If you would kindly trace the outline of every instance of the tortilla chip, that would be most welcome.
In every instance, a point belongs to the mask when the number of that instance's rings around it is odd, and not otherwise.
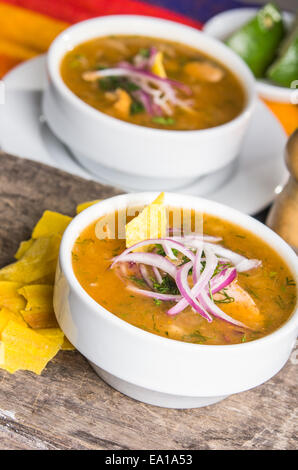
[[[64,337],[64,341],[62,345],[61,349],[67,351],[71,351],[75,350],[75,348],[66,337]]]
[[[33,239],[28,239],[30,240],[23,241],[21,242],[17,251],[14,256],[18,261],[25,253],[30,247],[32,245],[34,241]]]
[[[61,350],[67,350],[65,351],[75,350],[75,348],[64,335],[63,331],[59,328],[49,328],[45,329],[39,329],[37,333],[42,334],[44,335],[50,339],[53,337],[53,338],[57,338],[61,336],[62,334],[63,340],[63,344],[62,342]]]
[[[20,312],[28,325],[33,329],[46,328],[52,328],[58,326],[53,307],[53,285],[37,285],[27,285],[18,290],[19,294],[23,295],[27,301],[25,309]]]
[[[49,237],[56,234],[62,234],[72,219],[71,217],[55,212],[46,210],[40,219],[35,226],[32,234],[32,238],[35,239],[42,237]]]
[[[0,270],[0,280],[19,282],[23,284],[31,283],[52,274],[54,277],[58,257],[61,235],[54,235],[50,237],[42,237],[35,240],[25,253],[20,260],[5,267]]]
[[[144,208],[142,212],[125,226],[126,238],[126,247],[129,247],[139,242],[152,238],[161,238],[166,236],[167,219],[166,212],[166,208],[164,204],[164,193],[162,192],[151,204]],[[148,249],[150,247],[145,247],[140,250]]]
[[[27,325],[23,319],[21,315],[21,314],[13,312],[10,310],[6,308],[2,308],[1,310],[0,308],[0,337],[1,339],[1,334],[3,330],[6,326],[10,320],[17,322],[26,327],[27,327]]]
[[[82,203],[78,205],[77,204],[76,213],[78,214],[87,208],[101,201],[102,200],[92,200],[94,201],[89,201]]]
[[[48,363],[57,353],[60,349],[63,342],[63,335],[58,335],[50,337],[44,334],[40,334],[31,329],[13,321],[9,321],[2,333],[0,348],[0,367],[11,373],[21,370],[29,370],[39,375]]]
[[[18,293],[18,289],[20,288],[22,284],[17,282],[4,281],[0,281],[0,308],[4,307],[14,312],[18,312],[25,308],[25,301],[23,297]]]
[[[58,339],[62,340],[61,345],[63,345],[64,339],[64,334],[62,330],[58,327],[59,328],[50,328],[40,329],[38,330],[38,334],[40,334],[47,338],[47,339],[51,339],[56,341]]]

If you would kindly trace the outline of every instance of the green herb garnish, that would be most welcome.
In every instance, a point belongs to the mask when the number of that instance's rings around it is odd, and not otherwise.
[[[275,303],[282,309],[285,309],[285,303],[283,299],[283,298],[279,295],[275,297],[274,299]]]
[[[242,336],[241,340],[242,344],[244,342],[246,342],[246,333]]]
[[[150,54],[150,49],[148,48],[141,48],[139,51],[139,55],[140,55],[145,58],[149,58]]]
[[[156,253],[162,256],[166,256],[166,254],[162,246],[163,245],[157,244],[156,247]]]
[[[116,76],[108,76],[110,77],[105,77],[101,79],[98,81],[99,85],[100,88],[104,91],[114,91],[118,88],[120,88],[120,86],[122,79]]]
[[[153,298],[155,299],[153,299],[155,304],[158,305],[162,304],[161,303],[161,300],[159,299]]]
[[[138,276],[131,275],[133,276],[129,276],[129,279],[136,283],[137,284],[143,287],[146,286],[146,282],[142,279],[137,277]]]
[[[180,293],[175,281],[172,277],[167,274],[163,277],[163,278],[161,283],[154,282],[153,286],[156,291],[161,293],[168,294],[179,295],[179,293]]]
[[[157,124],[164,125],[174,125],[176,121],[173,118],[169,117],[156,116],[152,118],[152,122],[153,122]]]
[[[226,288],[225,288],[218,292],[218,294],[220,294],[224,297],[221,299],[217,300],[217,299],[213,301],[216,303],[221,303],[226,304],[231,303],[235,301],[235,299],[228,294]]]
[[[201,334],[199,330],[195,330],[194,332],[188,335],[184,335],[183,337],[183,341],[185,341],[197,343],[202,343],[206,341],[208,339],[202,335]]]
[[[130,114],[133,115],[143,112],[145,109],[143,104],[138,101],[134,100],[131,104],[130,109]]]
[[[294,280],[290,278],[286,277],[286,285],[289,286],[296,286],[296,284]]]

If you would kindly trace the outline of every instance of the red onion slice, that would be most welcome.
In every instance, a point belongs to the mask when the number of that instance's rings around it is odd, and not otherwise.
[[[196,284],[200,276],[201,272],[201,266],[202,268],[201,262],[203,247],[202,241],[200,247],[198,247],[195,257],[193,268],[193,280],[194,284]]]
[[[261,265],[261,260],[250,260],[243,256],[219,245],[215,245],[207,242],[206,245],[217,255],[221,256],[226,259],[232,262],[236,268],[238,272],[243,272],[257,267]]]
[[[182,298],[181,295],[164,294],[152,291],[140,289],[134,286],[130,285],[126,288],[138,294],[143,295],[147,297],[153,298],[164,301],[173,301],[177,302],[178,301]]]
[[[128,248],[121,254],[116,257],[113,262],[111,266],[112,269],[114,265],[114,264],[122,260],[122,258],[132,251],[136,249],[144,246],[158,244],[164,246],[164,241],[170,248],[174,248],[176,249],[186,256],[191,260],[194,261],[195,256],[193,252],[186,248],[185,247],[182,243],[175,241],[170,238],[161,238],[157,239],[149,239],[135,244]]]
[[[206,258],[206,262],[205,267],[199,278],[197,282],[191,290],[191,294],[195,299],[199,295],[201,291],[204,291],[215,270],[218,261],[215,255],[207,249],[204,248]],[[184,298],[174,307],[167,312],[170,315],[175,315],[179,313],[185,309],[189,305],[188,301]]]
[[[160,284],[162,283],[162,277],[158,269],[154,266],[152,268],[156,279],[159,285]]]
[[[146,265],[142,264],[140,264],[139,267],[140,272],[144,280],[148,286],[149,287],[152,289],[153,287],[153,283],[149,276],[148,271]]]
[[[181,307],[179,305],[183,300],[193,308],[197,312],[202,316],[209,322],[212,322],[212,319],[208,313],[201,306],[197,300],[194,296],[188,284],[188,273],[192,266],[192,262],[190,262],[185,264],[178,270],[176,278],[176,282],[179,290],[184,299],[175,306],[171,308],[168,312],[168,314],[174,315],[181,312]]]
[[[171,277],[176,278],[177,270],[176,266],[164,257],[160,255],[153,253],[149,253],[137,252],[135,253],[129,253],[124,256],[121,256],[121,259],[114,261],[113,265],[118,262],[128,262],[132,261],[133,262],[145,264],[150,266],[154,266],[169,274]]]
[[[224,270],[212,279],[210,281],[210,287],[212,294],[215,294],[229,285],[235,280],[237,276],[237,272],[236,268],[229,268],[225,270]]]

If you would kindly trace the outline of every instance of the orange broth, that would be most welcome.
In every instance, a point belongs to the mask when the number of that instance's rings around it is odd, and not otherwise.
[[[136,282],[136,286],[146,290],[145,285],[132,274],[126,279],[120,276],[117,268],[110,269],[112,258],[122,253],[125,248],[125,239],[97,239],[95,233],[96,221],[87,227],[80,235],[73,246],[72,255],[73,270],[78,280],[87,293],[97,302],[119,318],[139,328],[164,337],[186,342],[211,345],[220,345],[235,344],[254,340],[270,334],[288,320],[296,303],[296,286],[293,280],[293,276],[288,267],[278,254],[258,237],[236,225],[210,215],[204,214],[204,234],[223,237],[222,245],[249,258],[262,260],[262,265],[248,272],[238,273],[237,283],[252,297],[261,314],[250,319],[245,308],[235,302],[217,304],[226,313],[251,327],[244,328],[230,324],[218,318],[213,317],[213,321],[209,323],[189,307],[175,316],[169,316],[166,312],[173,306],[173,302],[157,301],[132,292],[127,289],[127,283]]]
[[[189,130],[204,129],[220,125],[232,120],[242,111],[246,99],[243,87],[238,79],[231,70],[214,58],[208,56],[203,52],[184,44],[157,38],[138,36],[115,35],[96,38],[80,44],[67,53],[62,60],[60,72],[63,80],[70,90],[86,103],[98,110],[111,116],[137,125],[155,128],[173,130]],[[104,78],[89,82],[83,79],[84,72],[99,70],[116,66],[120,61],[132,62],[134,57],[141,52],[153,47],[163,53],[163,64],[167,77],[180,82],[190,87],[192,93],[191,97],[193,104],[189,110],[177,106],[173,108],[170,120],[163,122],[155,119],[145,111],[140,109],[136,106],[126,113],[116,105],[116,91],[110,87],[109,79]],[[222,78],[217,81],[210,81],[211,74],[209,67],[213,67],[222,72]],[[199,75],[195,65],[204,63],[208,68],[206,76]],[[126,88],[126,91],[133,97],[133,91]],[[178,98],[185,98],[181,92]]]

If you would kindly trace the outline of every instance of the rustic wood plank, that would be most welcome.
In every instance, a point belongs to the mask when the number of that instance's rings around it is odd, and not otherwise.
[[[297,417],[297,372],[294,355],[279,374],[262,386],[244,393],[232,396],[216,405],[194,410],[175,410],[159,408],[137,402],[114,390],[97,377],[85,359],[77,352],[60,352],[39,377],[29,372],[19,372],[13,375],[0,370],[0,449],[197,449],[296,449],[295,428]],[[30,236],[32,228],[45,208],[73,215],[77,203],[87,200],[108,197],[118,193],[117,189],[79,178],[35,162],[0,154],[0,266],[12,261],[13,255],[20,241]]]

